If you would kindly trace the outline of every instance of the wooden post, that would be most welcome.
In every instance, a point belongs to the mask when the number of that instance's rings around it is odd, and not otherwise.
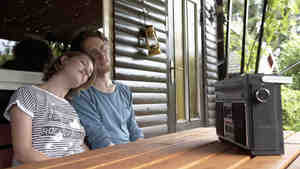
[[[115,73],[114,72],[114,68],[113,70],[114,64],[114,27],[113,22],[114,24],[113,7],[113,2],[115,1],[107,0],[99,0],[102,1],[102,13],[103,27],[103,31],[104,35],[108,38],[110,49],[110,53],[112,64],[111,63],[112,68],[111,75],[113,77]]]

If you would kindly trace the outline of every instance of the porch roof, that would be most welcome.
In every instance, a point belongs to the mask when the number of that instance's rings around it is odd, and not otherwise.
[[[60,41],[67,41],[71,40],[75,33],[83,29],[90,28],[98,28],[102,27],[102,0],[36,0],[32,1],[28,0],[5,0],[1,1],[0,12],[0,38],[12,40],[21,40],[29,36],[39,36],[45,39],[48,39]]]

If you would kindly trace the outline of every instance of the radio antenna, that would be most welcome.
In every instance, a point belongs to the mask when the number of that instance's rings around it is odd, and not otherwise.
[[[258,47],[256,60],[255,73],[256,75],[258,72],[258,70],[260,59],[261,50],[262,40],[264,32],[264,24],[265,22],[266,12],[268,0],[264,0],[263,11],[262,21],[261,23],[260,30],[259,45]]]
[[[244,9],[244,14],[243,23],[244,21],[243,28],[243,34],[242,49],[241,64],[240,70],[240,74],[243,74],[244,73],[245,61],[245,55],[246,39],[247,30],[248,20],[248,0],[245,0]]]

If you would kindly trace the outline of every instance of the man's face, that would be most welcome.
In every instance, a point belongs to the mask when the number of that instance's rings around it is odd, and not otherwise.
[[[111,67],[110,64],[111,60],[109,54],[109,46],[107,42],[105,42],[99,38],[97,37],[90,37],[83,41],[82,47],[84,51],[95,59],[96,70],[97,74],[104,74],[110,71]]]

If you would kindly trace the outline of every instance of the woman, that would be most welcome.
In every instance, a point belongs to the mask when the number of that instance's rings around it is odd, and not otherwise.
[[[88,87],[93,81],[95,77],[93,60],[88,56],[80,52],[67,52],[51,64],[44,74],[44,83],[36,86],[27,86],[17,89],[11,98],[4,115],[11,122],[12,140],[14,153],[13,164],[14,166],[19,164],[39,161],[76,154],[85,151],[85,147],[83,141],[85,134],[84,128],[80,124],[78,116],[74,109],[66,99],[71,97],[72,93],[79,89]]]

